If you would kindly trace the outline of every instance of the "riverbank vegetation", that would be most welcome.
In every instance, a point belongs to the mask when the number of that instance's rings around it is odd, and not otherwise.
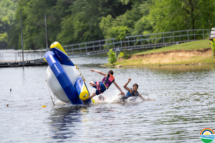
[[[122,35],[135,35],[173,31],[177,30],[198,29],[211,29],[215,21],[214,17],[215,13],[215,0],[155,0],[45,0],[0,0],[0,42],[1,48],[10,48],[19,49],[21,48],[20,19],[20,12],[22,12],[23,26],[24,49],[39,49],[45,47],[45,15],[47,15],[48,39],[49,44],[54,41],[58,41],[63,45],[72,44],[108,38],[118,38],[119,40]]]
[[[180,64],[184,65],[191,64],[210,64],[215,63],[215,59],[213,55],[213,48],[211,48],[211,45],[209,40],[199,40],[201,41],[197,41],[185,43],[157,49],[151,49],[136,53],[132,55],[131,54],[129,59],[123,58],[119,59],[115,64],[116,65],[128,66],[137,65],[176,65]]]

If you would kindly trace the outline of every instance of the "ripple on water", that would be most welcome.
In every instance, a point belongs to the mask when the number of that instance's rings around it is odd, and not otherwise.
[[[129,88],[135,83],[139,83],[139,91],[144,97],[151,98],[155,98],[155,101],[140,102],[140,98],[136,103],[130,103],[122,104],[113,102],[119,92],[113,85],[104,95],[107,99],[108,103],[89,106],[76,107],[66,104],[59,104],[55,107],[53,107],[45,80],[47,75],[45,73],[46,67],[29,67],[24,70],[21,68],[8,68],[0,69],[0,89],[1,93],[0,100],[0,141],[3,142],[93,142],[151,142],[167,143],[178,142],[200,142],[199,133],[203,128],[209,127],[213,129],[215,118],[215,103],[214,88],[215,82],[214,78],[215,74],[214,66],[183,67],[173,67],[117,68],[113,68],[116,81],[121,87],[126,83],[128,78],[132,78]],[[88,70],[92,68],[106,72],[110,69],[97,66],[107,61],[105,56],[96,58],[89,57],[87,58],[80,58],[74,59],[75,63],[79,63],[79,67],[87,82],[87,86],[89,86],[89,81],[101,80],[103,77]],[[94,92],[93,88],[89,87],[90,93]],[[46,105],[46,108],[41,108],[42,105]],[[13,89],[11,93],[9,91],[10,87]],[[9,107],[5,106],[9,103]]]

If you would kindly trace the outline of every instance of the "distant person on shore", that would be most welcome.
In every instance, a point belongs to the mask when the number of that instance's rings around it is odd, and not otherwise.
[[[96,72],[104,76],[102,80],[103,81],[91,81],[90,84],[92,87],[96,88],[96,92],[95,92],[89,96],[87,100],[92,98],[96,95],[98,95],[104,92],[110,87],[113,82],[115,86],[119,89],[121,93],[119,93],[123,95],[125,94],[118,85],[115,81],[115,79],[113,75],[113,71],[111,69],[107,74],[97,70],[93,70],[93,69],[89,71],[94,72]]]
[[[129,88],[126,86],[130,83],[131,79],[132,78],[129,78],[127,83],[123,86],[128,92],[127,91],[126,95],[123,96],[122,99],[123,102],[130,97],[139,97],[138,96],[144,101],[154,101],[154,99],[146,99],[141,96],[137,90],[138,90],[138,84],[133,84],[133,88]],[[137,98],[133,99],[135,100]]]

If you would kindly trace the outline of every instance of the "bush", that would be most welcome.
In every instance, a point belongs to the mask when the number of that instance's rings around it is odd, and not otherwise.
[[[109,57],[108,60],[108,61],[110,64],[114,64],[117,60],[115,52],[111,49],[110,49],[108,53],[107,53]]]
[[[129,51],[125,50],[123,50],[124,54],[124,59],[127,59],[131,57],[131,55]]]
[[[119,52],[121,53],[118,55],[118,58],[120,58],[124,57],[124,53],[123,52]]]
[[[215,39],[213,39],[213,41],[211,43],[211,47],[213,54],[214,58],[215,56]]]

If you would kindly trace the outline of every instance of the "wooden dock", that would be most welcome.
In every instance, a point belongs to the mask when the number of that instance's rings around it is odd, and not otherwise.
[[[42,59],[35,59],[37,60],[32,60],[24,61],[24,65],[25,67],[30,66],[40,66],[47,65],[47,63]],[[23,62],[21,61],[15,61],[17,62],[11,61],[4,61],[6,62],[1,62],[0,64],[0,68],[3,67],[23,67]]]
[[[0,50],[0,68],[3,67],[23,67],[23,65],[26,66],[40,66],[47,65],[43,58],[44,55],[47,50],[25,50],[24,53],[24,61],[22,61],[22,51],[20,50]]]

